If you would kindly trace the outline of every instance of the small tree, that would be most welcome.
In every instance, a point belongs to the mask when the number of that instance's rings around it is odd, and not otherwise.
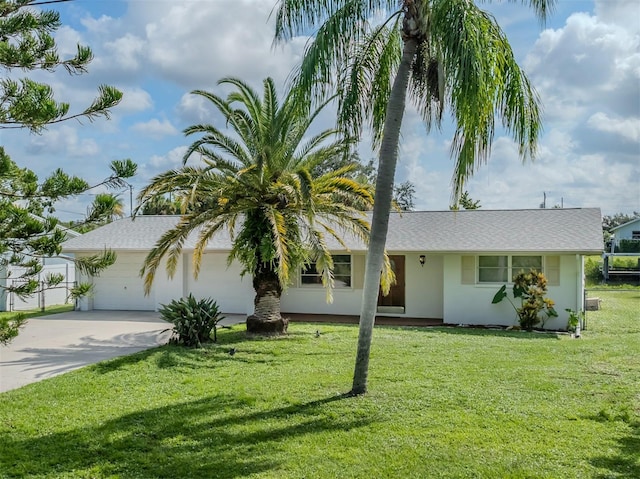
[[[513,278],[513,294],[514,298],[520,298],[520,307],[518,307],[509,298],[506,291],[506,285],[503,285],[493,298],[492,304],[497,304],[506,298],[513,307],[517,314],[520,326],[524,329],[530,331],[541,322],[544,328],[545,321],[550,317],[557,317],[558,315],[554,308],[554,301],[544,297],[547,292],[547,280],[543,273],[532,269],[529,273],[521,272]]]
[[[4,302],[7,292],[11,291],[22,297],[32,295],[44,286],[33,278],[42,270],[40,258],[59,254],[66,235],[65,230],[56,218],[49,216],[54,210],[53,205],[57,200],[78,194],[90,188],[89,184],[78,177],[70,176],[58,169],[42,183],[30,169],[17,167],[0,145],[0,302]],[[59,57],[53,33],[61,26],[59,12],[40,9],[39,5],[55,3],[51,1],[27,0],[0,0],[0,64],[6,73],[16,69],[24,71],[45,70],[51,72],[63,67],[71,75],[84,73],[93,56],[90,47],[78,45],[76,56],[64,59]],[[51,86],[28,79],[0,78],[0,129],[14,129],[25,128],[37,134],[49,125],[74,118],[92,120],[101,116],[109,118],[109,110],[120,102],[123,94],[113,87],[104,85],[98,86],[98,95],[89,106],[78,112],[70,112],[70,104],[56,101]],[[111,251],[75,262],[79,271],[93,275],[115,261],[115,255]],[[134,175],[136,167],[130,160],[112,163],[113,174],[100,184],[108,186],[124,186],[122,179]],[[24,320],[8,320],[0,323],[0,342],[5,344],[15,337]],[[23,267],[22,285],[6,287],[10,265]],[[44,288],[53,287],[63,281],[59,274],[47,277]],[[79,285],[73,292],[78,295],[88,293],[88,285]],[[92,221],[102,219],[104,214],[96,214]],[[104,206],[105,196],[100,207]]]
[[[469,192],[465,190],[462,194],[458,200],[456,204],[450,206],[450,210],[457,211],[461,209],[468,210],[475,210],[481,208],[480,200],[474,200],[470,197]]]

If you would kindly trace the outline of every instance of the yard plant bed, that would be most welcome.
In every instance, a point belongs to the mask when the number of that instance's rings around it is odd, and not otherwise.
[[[218,342],[199,350],[168,346],[102,363],[0,395],[0,477],[51,478],[475,478],[640,478],[640,366],[638,347],[640,343],[640,291],[601,293],[602,310],[587,313],[589,328],[579,340],[560,335],[459,328],[375,328],[367,396],[347,397],[342,394],[350,389],[358,327],[352,325],[291,323],[288,337],[267,339],[247,338],[242,326],[219,331]]]

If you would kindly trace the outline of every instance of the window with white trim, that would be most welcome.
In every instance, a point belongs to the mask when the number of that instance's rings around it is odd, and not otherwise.
[[[350,288],[352,284],[352,268],[351,255],[332,255],[334,265],[333,269],[334,277],[334,282],[335,288]],[[316,263],[312,262],[307,267],[302,269],[300,278],[301,278],[300,284],[304,287],[322,286],[322,280],[321,271],[318,271]]]
[[[487,282],[492,283],[507,282],[509,277],[508,256],[479,256],[478,261],[478,282]]]
[[[543,265],[543,257],[539,255],[482,255],[478,257],[478,283],[504,283],[511,282],[514,276],[522,272],[527,272],[533,270],[544,272]]]

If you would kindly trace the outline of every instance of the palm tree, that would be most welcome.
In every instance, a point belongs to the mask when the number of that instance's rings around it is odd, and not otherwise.
[[[124,207],[124,203],[122,199],[110,193],[97,193],[89,209],[87,217],[87,221],[99,221],[105,223],[109,223],[117,219],[125,216]]]
[[[78,232],[85,233],[105,224],[109,223],[117,219],[125,216],[124,207],[124,203],[122,199],[115,195],[110,193],[99,193],[95,195],[93,202],[87,207],[87,214],[85,219],[81,222],[71,225],[74,230]]]
[[[333,282],[333,263],[326,239],[331,236],[344,245],[337,232],[345,231],[367,241],[370,226],[362,211],[371,207],[373,200],[370,188],[346,176],[357,166],[353,163],[315,177],[312,173],[316,166],[335,157],[349,154],[354,141],[332,129],[310,136],[309,128],[326,103],[311,113],[299,108],[291,91],[279,104],[273,79],[263,80],[263,98],[241,80],[227,77],[218,83],[235,87],[226,99],[209,92],[197,90],[192,92],[210,101],[222,115],[232,133],[228,134],[212,125],[200,124],[185,129],[185,135],[203,135],[187,149],[182,167],[156,176],[140,194],[140,207],[158,195],[171,194],[185,202],[184,213],[176,227],[164,234],[146,258],[142,271],[148,292],[162,257],[167,256],[167,268],[170,274],[174,273],[185,240],[192,233],[198,234],[193,256],[196,276],[199,271],[202,255],[210,238],[225,228],[230,232],[233,245],[227,261],[237,260],[252,277],[255,291],[255,311],[247,319],[247,331],[251,333],[285,333],[288,321],[280,315],[280,295],[291,281],[292,273],[312,261],[316,263],[329,299]],[[191,156],[202,158],[201,166],[185,166]]]
[[[534,157],[541,125],[537,95],[516,62],[506,37],[493,17],[470,0],[280,0],[276,15],[276,41],[286,40],[299,33],[317,32],[313,41],[308,44],[302,64],[294,79],[301,92],[301,99],[307,102],[332,90],[336,83],[340,86],[339,125],[356,136],[366,120],[372,128],[376,144],[379,148],[379,165],[360,319],[360,330],[352,390],[353,395],[366,393],[369,357],[377,301],[379,280],[383,261],[402,120],[408,94],[422,116],[428,132],[433,125],[439,128],[444,108],[448,106],[456,123],[451,152],[456,161],[452,182],[454,205],[463,189],[466,180],[489,155],[495,128],[495,116],[501,116],[503,127],[514,137],[523,160]],[[532,7],[541,20],[545,19],[555,0],[519,0]],[[371,25],[372,19],[383,19],[378,25]]]
[[[142,215],[173,215],[181,213],[181,209],[180,202],[164,196],[156,196],[146,202],[141,212]]]

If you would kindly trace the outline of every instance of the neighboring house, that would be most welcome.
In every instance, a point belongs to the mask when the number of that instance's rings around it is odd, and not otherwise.
[[[625,249],[633,250],[628,252],[640,252],[640,227],[640,217],[611,229],[612,237],[616,252],[627,252],[620,250],[627,250]],[[635,243],[635,248],[631,246],[631,243]],[[623,247],[621,249],[621,242],[623,243]],[[624,247],[624,243],[626,243],[627,247]]]
[[[583,255],[599,254],[603,251],[600,209],[537,209],[533,210],[489,210],[392,213],[387,242],[387,250],[396,272],[397,282],[388,296],[380,299],[379,316],[440,319],[451,324],[516,324],[516,314],[508,303],[490,304],[495,292],[521,269],[538,268],[548,277],[548,296],[555,301],[560,317],[547,322],[547,328],[565,328],[567,318],[565,308],[582,311],[584,298]],[[96,253],[109,247],[118,253],[117,262],[92,280],[95,287],[94,297],[81,300],[80,309],[135,310],[156,310],[173,299],[192,293],[197,297],[213,297],[225,313],[252,313],[254,295],[250,276],[240,277],[241,265],[234,263],[227,267],[227,257],[231,244],[228,234],[218,234],[211,241],[203,258],[199,278],[194,280],[191,257],[195,238],[187,239],[174,278],[169,278],[164,269],[159,269],[149,296],[143,295],[143,282],[139,275],[144,258],[160,236],[178,222],[178,216],[140,216],[116,221],[65,243],[64,249],[79,256]],[[358,315],[360,311],[366,248],[361,242],[346,237],[347,252],[337,242],[329,243],[335,253],[335,285],[333,304],[327,304],[325,292],[313,267],[299,273],[294,282],[282,296],[282,313]]]
[[[50,274],[62,274],[64,278],[63,282],[56,286],[34,294],[23,300],[13,293],[6,292],[4,288],[25,281],[19,277],[24,273],[25,268],[11,265],[7,266],[0,265],[0,311],[15,311],[35,309],[46,306],[64,304],[69,303],[69,293],[76,279],[75,265],[72,259],[64,256],[40,258],[44,269],[34,278],[41,282]],[[74,238],[80,236],[78,232],[71,230],[66,230],[67,238]]]

